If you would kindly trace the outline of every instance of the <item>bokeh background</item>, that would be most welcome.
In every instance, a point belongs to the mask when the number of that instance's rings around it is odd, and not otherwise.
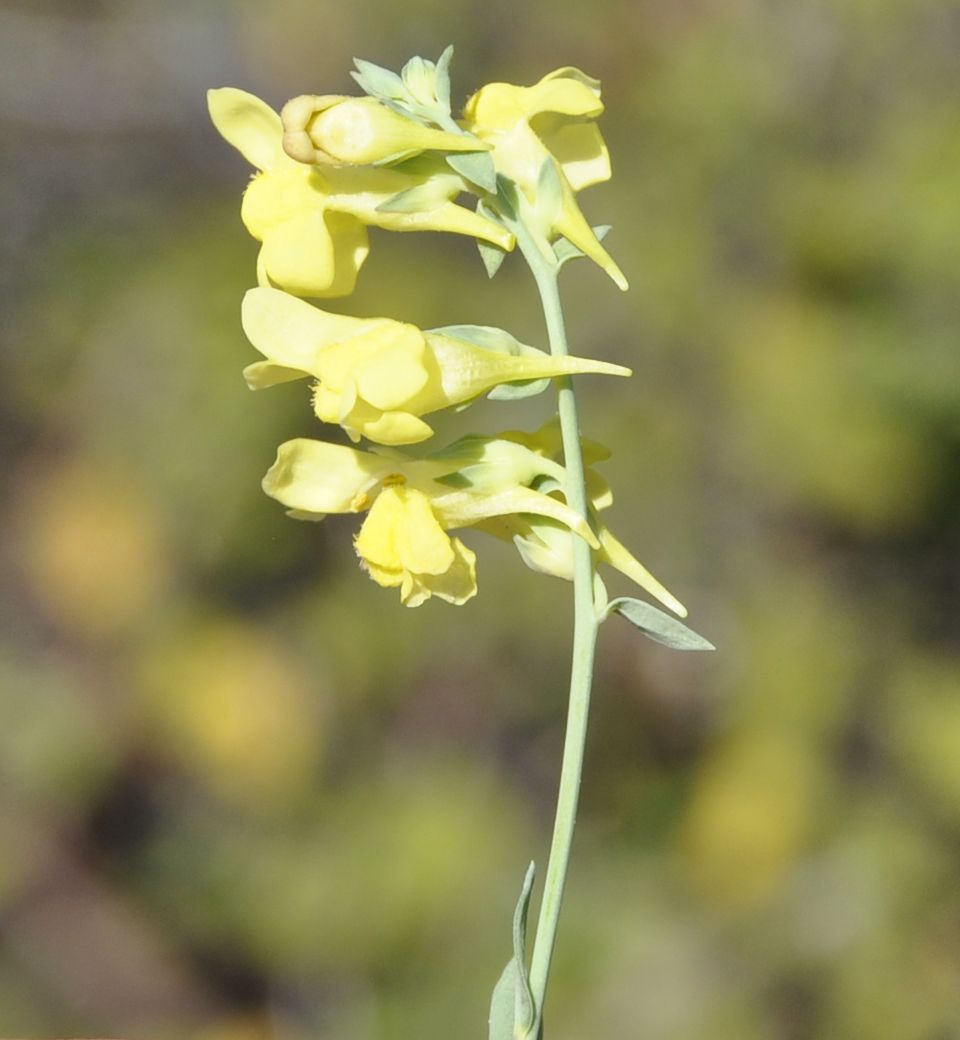
[[[684,601],[719,653],[683,656],[645,641],[616,619],[603,629],[580,827],[547,1022],[551,1040],[622,1036],[659,1040],[949,1040],[960,1036],[960,78],[960,6],[943,0],[596,0],[592,3],[332,0],[8,0],[0,5],[0,361],[2,498],[0,676],[0,1035],[263,1040],[484,1037],[488,994],[509,952],[509,917],[528,859],[545,860],[561,749],[570,622],[568,587],[523,569],[511,548],[466,535],[480,555],[481,595],[461,609],[434,602],[411,612],[359,573],[351,550],[352,518],[296,524],[258,486],[280,440],[317,433],[301,384],[251,396],[239,372],[255,356],[239,329],[239,298],[254,281],[255,247],[237,218],[248,167],[207,124],[205,88],[239,85],[278,105],[294,93],[347,91],[354,54],[391,66],[454,43],[457,96],[493,79],[525,83],[569,63],[602,78],[615,179],[582,198],[633,284],[623,297],[586,261],[564,273],[574,348],[634,366],[633,381],[583,381],[586,431],[613,446],[611,526]],[[515,259],[488,283],[471,241],[378,232],[357,293],[336,306],[422,324],[499,323],[530,343],[544,342],[531,282]],[[443,423],[443,434],[540,425],[552,407],[546,396],[519,405],[484,403]]]

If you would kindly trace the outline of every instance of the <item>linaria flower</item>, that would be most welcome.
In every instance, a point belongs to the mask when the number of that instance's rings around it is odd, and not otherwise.
[[[562,485],[566,474],[560,465],[512,440],[468,436],[435,455],[417,459],[394,452],[379,454],[304,438],[281,444],[276,461],[263,480],[264,491],[288,507],[295,518],[320,520],[328,513],[368,513],[355,540],[355,548],[367,573],[381,586],[399,588],[402,603],[412,608],[433,596],[460,605],[477,593],[475,554],[448,531],[515,514],[547,518],[599,548],[599,542],[582,518],[561,501],[531,487],[544,477]]]
[[[497,352],[441,331],[423,331],[410,324],[386,318],[363,319],[330,313],[279,290],[262,287],[247,292],[242,307],[243,328],[254,346],[268,359],[247,366],[244,373],[250,387],[257,389],[308,376],[318,379],[314,394],[314,409],[321,420],[340,424],[355,442],[362,436],[381,444],[396,445],[416,443],[430,437],[434,431],[420,416],[450,407],[461,405],[503,383],[583,373],[630,375],[630,369],[600,361],[571,357],[553,357],[528,347],[516,354]]]
[[[448,231],[483,239],[506,250],[513,249],[514,237],[497,223],[450,201],[463,190],[463,182],[444,164],[425,165],[416,161],[402,170],[376,167],[321,167],[296,161],[284,151],[281,117],[263,101],[246,92],[230,87],[207,92],[211,117],[218,130],[257,170],[244,195],[240,215],[250,234],[262,244],[258,259],[258,279],[261,285],[275,285],[302,296],[333,297],[352,293],[359,270],[369,253],[367,225],[394,230]],[[392,199],[418,188],[415,209],[399,211],[388,207]]]
[[[561,187],[560,206],[547,233],[562,235],[601,266],[621,289],[627,289],[626,278],[602,245],[580,210],[574,193],[588,186],[608,180],[611,175],[608,150],[594,121],[603,111],[599,83],[573,67],[552,71],[531,88],[496,82],[483,87],[468,100],[465,110],[466,128],[478,138],[491,144],[495,167],[513,180],[533,203],[544,162],[552,158],[557,164]]]

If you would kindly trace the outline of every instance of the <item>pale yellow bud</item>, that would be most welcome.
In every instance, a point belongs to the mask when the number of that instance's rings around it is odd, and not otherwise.
[[[318,96],[304,95],[293,99],[284,106],[281,115],[284,130],[283,147],[286,153],[296,160],[305,163],[335,165],[367,165],[402,154],[433,150],[451,152],[478,151],[491,147],[468,135],[451,133],[425,126],[394,111],[373,98],[357,98],[334,95]]]

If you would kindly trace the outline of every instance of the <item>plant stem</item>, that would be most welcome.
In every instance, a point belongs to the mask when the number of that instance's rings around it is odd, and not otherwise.
[[[567,725],[554,828],[532,957],[530,977],[539,1027],[542,1031],[543,1008],[555,944],[574,831],[583,765],[598,624],[594,602],[594,567],[590,546],[580,536],[572,535],[574,562],[574,631]],[[588,503],[575,394],[570,377],[558,381],[558,404],[567,481],[565,490],[568,505],[588,520]],[[558,285],[559,267],[548,264],[533,239],[521,226],[516,228],[519,245],[536,280],[545,316],[551,352],[555,355],[566,355],[568,350]]]

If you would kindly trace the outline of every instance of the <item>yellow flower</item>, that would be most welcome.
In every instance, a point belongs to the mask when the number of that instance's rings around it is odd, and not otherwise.
[[[558,211],[550,217],[549,235],[562,235],[601,266],[621,289],[628,288],[625,277],[600,242],[580,210],[575,197],[576,191],[611,178],[609,155],[599,130],[592,120],[603,112],[599,82],[572,68],[562,68],[550,73],[530,88],[497,82],[484,86],[468,100],[465,111],[467,129],[478,138],[489,143],[496,168],[516,182],[531,204],[536,201],[537,187],[544,162],[552,158],[557,164],[561,189]]]
[[[630,375],[629,369],[604,362],[573,357],[553,357],[527,347],[517,354],[497,352],[440,331],[424,332],[410,324],[384,318],[363,319],[330,313],[279,290],[261,287],[247,292],[242,307],[243,327],[252,344],[268,359],[248,366],[244,373],[250,387],[256,389],[311,375],[318,380],[314,395],[314,408],[320,420],[340,424],[355,442],[362,436],[381,444],[398,445],[415,443],[430,437],[434,431],[420,416],[453,406],[461,405],[503,383],[583,373]]]
[[[548,517],[513,515],[497,517],[483,522],[482,529],[505,540],[512,541],[526,564],[534,570],[573,581],[573,553],[569,531]],[[613,497],[608,484],[597,472],[587,467],[586,476],[591,505],[591,524],[600,544],[594,547],[597,561],[611,566],[628,577],[681,617],[686,617],[688,611],[628,550],[608,529],[598,513],[612,505]],[[502,439],[520,444],[544,458],[553,460],[561,454],[559,427],[552,421],[534,434],[514,432],[502,434]],[[609,451],[595,442],[583,441],[584,458],[587,464],[609,457]],[[540,484],[541,491],[562,495],[561,485]]]
[[[404,116],[371,97],[359,97],[302,95],[287,102],[280,114],[284,130],[283,147],[287,153],[298,162],[337,165],[364,165],[429,150],[449,152],[472,152],[485,150],[491,146],[469,136],[430,128]]]
[[[477,593],[475,554],[447,531],[514,514],[545,517],[586,539],[596,549],[600,545],[584,520],[562,502],[528,486],[543,478],[561,482],[566,477],[561,466],[514,441],[469,436],[434,455],[419,460],[395,453],[381,455],[320,441],[298,439],[281,444],[276,461],[264,478],[263,489],[301,519],[321,519],[327,514],[368,512],[354,545],[365,569],[380,586],[399,588],[402,603],[416,607],[434,595],[459,605]]]
[[[283,129],[280,116],[259,98],[233,87],[208,91],[209,112],[218,131],[258,170],[244,195],[240,216],[252,236],[263,244],[258,259],[258,279],[262,285],[276,285],[303,296],[332,297],[352,293],[358,272],[369,251],[367,224],[393,230],[424,230],[447,231],[481,238],[507,250],[514,248],[513,236],[498,224],[450,201],[463,189],[462,181],[447,168],[414,168],[412,172],[374,167],[317,167],[295,161],[283,149]],[[414,211],[382,211],[378,209],[399,194],[421,188]]]

